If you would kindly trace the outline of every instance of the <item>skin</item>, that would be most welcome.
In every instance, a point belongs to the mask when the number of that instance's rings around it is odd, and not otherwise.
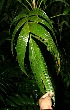
[[[51,97],[52,99],[53,93],[51,92],[49,92],[45,94],[39,99],[39,102],[40,110],[53,110],[52,107],[52,102]]]

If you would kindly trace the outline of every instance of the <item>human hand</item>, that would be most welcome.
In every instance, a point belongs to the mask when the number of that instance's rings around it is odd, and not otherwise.
[[[48,92],[42,96],[39,100],[39,102],[40,110],[45,110],[43,109],[47,110],[45,109],[49,110],[53,110],[52,106],[52,102],[51,97],[52,99],[53,93],[52,92]]]

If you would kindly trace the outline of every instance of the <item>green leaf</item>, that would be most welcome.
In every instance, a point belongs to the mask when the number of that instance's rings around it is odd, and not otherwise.
[[[18,105],[22,105],[21,101],[16,97],[14,96],[9,96],[9,98],[14,104]]]
[[[33,105],[34,103],[34,99],[32,95],[30,95],[30,100]],[[32,81],[33,81],[33,80],[32,79]]]
[[[16,0],[18,1],[28,10],[26,11],[30,11],[27,5],[26,5],[21,1],[23,0]]]
[[[25,100],[26,104],[28,104],[32,105],[32,101],[31,103],[30,100],[25,94],[22,94],[23,99]]]
[[[63,14],[66,15],[70,12],[70,7],[68,7],[64,10]]]
[[[38,9],[35,9],[31,11],[30,11],[28,20],[34,22],[43,24],[44,26],[48,27],[48,30],[49,28],[52,32],[55,38],[54,30],[53,32],[53,26],[51,21],[44,11],[40,9],[36,8]]]
[[[20,20],[26,17],[28,17],[28,15],[26,14],[24,14],[23,10],[19,15],[14,18],[11,25],[13,25],[16,21],[16,23]]]
[[[23,104],[26,104],[26,102],[24,98],[17,94],[16,96],[18,100],[21,100],[19,101]]]
[[[35,9],[31,11],[30,10],[29,16],[35,16],[33,15],[38,16],[42,18],[47,21],[50,25],[52,28],[53,26],[51,20],[49,18],[43,10],[36,8],[38,9]]]
[[[48,68],[45,62],[41,52],[38,46],[35,41],[31,38],[29,42],[29,56],[31,69],[34,75],[36,80],[41,92],[44,94],[46,89],[46,92],[52,91],[54,94],[53,98],[54,104],[55,106],[55,94],[53,86],[51,79],[49,75]]]
[[[15,35],[19,30],[20,29],[23,24],[24,26],[25,21],[26,23],[26,18],[25,18],[21,20],[20,20],[14,30],[14,31],[12,35],[11,44],[11,49],[13,55],[13,43]]]
[[[34,74],[36,78],[36,79],[38,82],[39,87],[42,93],[43,92],[44,94],[44,85],[46,90],[47,91],[52,91],[50,90],[54,91],[53,88],[51,81],[49,76],[48,69],[45,62],[40,50],[38,46],[32,38],[31,38],[29,42],[29,55],[30,63],[32,71]]]
[[[47,27],[48,27],[48,30],[49,28],[52,32],[53,30],[49,23],[45,20],[37,16],[31,16],[30,18],[29,16],[29,21],[33,22],[40,23]]]
[[[43,92],[43,93],[46,91],[44,90],[44,86],[43,87],[42,80],[41,80],[40,71],[41,69],[40,68],[39,62],[37,62],[37,59],[40,60],[40,58],[39,59],[37,58],[36,60],[36,57],[38,56],[39,53],[38,52],[36,53],[35,51],[36,51],[36,47],[35,48],[32,41],[34,40],[30,39],[30,41],[29,41],[29,59],[30,59],[30,66],[31,66],[32,71],[34,73],[34,76],[35,76],[37,83],[42,93]],[[39,74],[36,73],[39,72]],[[36,54],[38,54],[36,55]],[[35,50],[34,50],[35,49]],[[38,63],[38,64],[37,63]],[[38,65],[39,65],[39,66]],[[38,66],[38,67],[37,67]],[[38,67],[39,67],[39,68]],[[42,72],[42,71],[41,72]]]
[[[6,92],[6,88],[3,83],[0,83],[0,91],[4,92],[5,94]]]
[[[24,62],[26,50],[27,45],[29,37],[29,30],[28,23],[25,23],[25,24],[20,33],[17,41],[17,45],[16,48],[17,54],[19,65],[23,72],[26,73],[24,66]]]
[[[17,105],[15,103],[8,99],[6,99],[7,104],[13,107],[17,107]]]
[[[50,34],[44,27],[39,24],[33,23],[29,23],[29,25],[31,33],[35,34],[37,39],[44,43],[47,47],[47,50],[50,51],[53,56],[54,56],[55,60],[55,61],[59,59],[59,53],[57,48]]]

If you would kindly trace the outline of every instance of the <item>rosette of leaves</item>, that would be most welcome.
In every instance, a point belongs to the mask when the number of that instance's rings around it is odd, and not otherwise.
[[[59,71],[59,67],[58,62],[60,61],[60,57],[58,49],[56,43],[54,41],[52,36],[55,38],[55,34],[53,30],[53,26],[51,21],[44,11],[40,9],[36,8],[37,9],[34,9],[25,14],[26,13],[22,12],[17,16],[14,19],[12,23],[12,25],[15,24],[15,28],[12,35],[11,46],[12,54],[13,52],[13,47],[15,44],[18,60],[18,62],[21,69],[26,75],[27,73],[27,71],[25,65],[26,60],[25,62],[26,53],[28,53],[29,58],[30,68],[36,79],[38,85],[42,93],[48,92],[49,91],[53,91],[54,93],[54,90],[52,82],[50,77],[49,74],[48,68],[46,64],[43,56],[38,44],[41,42],[46,46],[47,50],[51,53],[56,64],[57,73]],[[38,43],[36,41],[37,39]],[[51,36],[51,32],[52,34]],[[16,42],[17,40],[17,44]],[[28,46],[28,50],[27,48]]]

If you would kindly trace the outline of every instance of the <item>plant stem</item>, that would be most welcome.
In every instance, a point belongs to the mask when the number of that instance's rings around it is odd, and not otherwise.
[[[51,18],[62,16],[66,15],[64,14],[60,14],[50,17]]]
[[[36,7],[35,0],[32,1],[33,6],[34,10]]]
[[[32,9],[32,7],[31,3],[27,0],[26,0],[27,2],[30,6]]]

